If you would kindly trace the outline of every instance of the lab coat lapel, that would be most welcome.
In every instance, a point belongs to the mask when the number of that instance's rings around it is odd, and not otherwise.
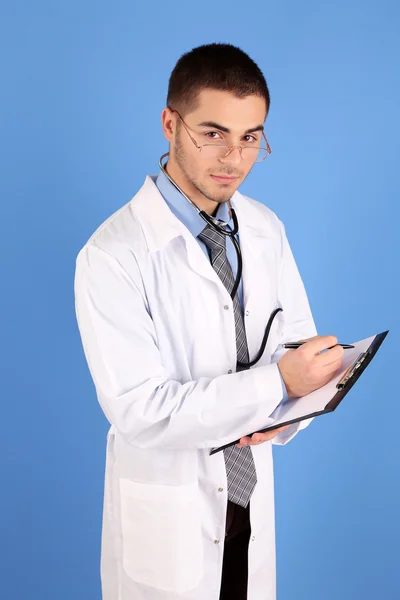
[[[146,176],[145,182],[132,201],[132,205],[139,218],[149,251],[154,252],[160,250],[176,237],[184,237],[188,261],[192,269],[202,276],[213,281],[230,297],[218,276],[198,243],[191,233],[179,219],[172,213],[159,191],[155,183],[156,175]]]

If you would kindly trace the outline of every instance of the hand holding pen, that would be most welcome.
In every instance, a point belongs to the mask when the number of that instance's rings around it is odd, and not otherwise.
[[[333,336],[316,336],[310,339],[281,345],[285,348],[301,349],[295,352],[288,352],[277,363],[289,397],[297,397],[305,395],[324,385],[332,378],[341,364],[342,357],[345,347],[354,347],[349,345],[337,344],[337,338]],[[240,447],[262,443],[273,439],[277,434],[291,425],[286,425],[281,428],[266,432],[258,432],[250,436],[244,436],[236,446]]]
[[[335,336],[315,336],[315,337],[295,343],[297,349],[292,352],[286,352],[278,362],[278,366],[286,388],[289,397],[300,397],[308,394],[322,387],[332,379],[337,371],[341,366],[344,349]],[[283,347],[290,345],[286,344]]]

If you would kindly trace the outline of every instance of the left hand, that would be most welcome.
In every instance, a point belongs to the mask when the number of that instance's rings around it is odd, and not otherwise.
[[[242,447],[250,445],[258,445],[267,441],[269,441],[275,437],[279,433],[290,427],[290,425],[287,425],[268,432],[260,433],[262,432],[255,433],[251,436],[246,436],[242,437],[236,447]]]

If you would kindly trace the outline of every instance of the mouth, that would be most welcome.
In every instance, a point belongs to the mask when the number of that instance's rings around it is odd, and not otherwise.
[[[211,175],[211,176],[215,182],[216,180],[218,183],[229,184],[236,180],[237,178],[238,177],[221,176]]]

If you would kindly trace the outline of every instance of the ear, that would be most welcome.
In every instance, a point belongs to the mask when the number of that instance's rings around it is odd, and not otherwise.
[[[165,137],[169,142],[173,141],[176,130],[176,116],[174,112],[169,108],[165,107],[161,114],[161,119],[163,132]]]

